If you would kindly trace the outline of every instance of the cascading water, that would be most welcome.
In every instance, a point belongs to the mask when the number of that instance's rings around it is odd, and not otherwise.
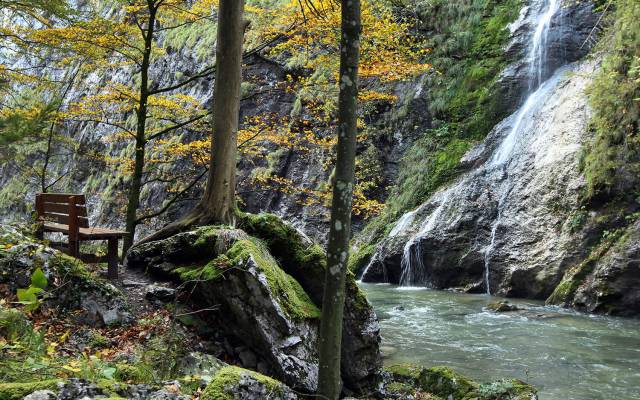
[[[428,284],[422,254],[422,250],[419,244],[420,239],[433,230],[438,219],[441,215],[447,203],[451,191],[446,191],[439,204],[432,212],[427,220],[423,224],[419,232],[410,240],[405,244],[401,264],[401,275],[399,283],[403,286],[413,286],[423,284]]]
[[[511,128],[506,136],[502,140],[488,161],[481,169],[491,174],[495,169],[500,176],[499,183],[494,187],[490,188],[490,192],[500,192],[496,219],[491,226],[491,233],[490,240],[484,251],[484,284],[487,295],[491,293],[490,286],[490,263],[497,239],[498,230],[503,213],[503,207],[508,197],[510,190],[508,171],[506,166],[512,159],[518,143],[531,125],[533,116],[540,107],[547,100],[561,78],[561,74],[548,70],[548,40],[551,21],[560,8],[560,0],[545,0],[535,21],[535,29],[531,38],[527,60],[529,71],[528,96],[525,102],[513,117]],[[450,195],[455,190],[455,186],[447,189],[443,194],[438,205],[423,224],[419,232],[412,236],[404,246],[401,264],[401,272],[400,285],[406,286],[425,285],[429,286],[427,271],[425,267],[420,242],[426,235],[435,230]],[[403,216],[393,231],[396,236],[414,218],[413,214]]]
[[[546,75],[548,39],[548,35],[552,17],[556,14],[560,7],[560,0],[547,0],[547,8],[545,13],[540,16],[533,36],[529,56],[530,75],[529,92],[533,91],[541,85]]]

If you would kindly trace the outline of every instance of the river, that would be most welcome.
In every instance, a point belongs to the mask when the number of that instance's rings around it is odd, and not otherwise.
[[[361,284],[379,317],[382,331],[385,363],[410,362],[427,366],[446,365],[480,382],[487,382],[504,377],[513,377],[527,381],[540,389],[540,400],[625,400],[640,399],[640,320],[582,314],[525,300],[509,300],[525,310],[512,313],[495,313],[485,310],[486,305],[501,298],[485,295],[473,295],[416,288],[400,287],[384,284],[366,284]]]

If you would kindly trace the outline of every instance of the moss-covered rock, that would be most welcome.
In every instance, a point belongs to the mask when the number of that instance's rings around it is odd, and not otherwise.
[[[314,391],[317,374],[316,339],[326,266],[326,256],[321,247],[313,243],[297,230],[272,214],[243,214],[239,221],[239,229],[220,227],[205,227],[160,241],[148,243],[134,248],[128,256],[127,264],[170,276],[182,282],[198,282],[192,296],[198,307],[219,306],[220,311],[212,315],[226,333],[239,339],[270,365],[273,375],[292,387]],[[342,370],[345,386],[353,391],[371,392],[377,385],[381,363],[379,348],[379,327],[374,313],[363,292],[357,286],[351,273],[347,285],[343,338],[343,359]]]
[[[273,258],[258,240],[245,239],[236,241],[226,254],[221,255],[200,269],[193,269],[182,273],[181,277],[183,281],[196,279],[213,280],[221,279],[226,271],[232,268],[246,268],[255,266],[265,277],[276,301],[289,317],[296,319],[320,318],[320,311],[297,281],[281,269]]]
[[[537,390],[530,385],[517,379],[508,380],[504,379],[488,384],[481,384],[478,389],[478,393],[481,399],[486,400],[529,400],[537,398]]]
[[[116,367],[116,371],[114,375],[115,379],[122,382],[136,384],[149,383],[153,381],[153,371],[146,364],[142,363],[138,363],[137,365],[123,364],[118,364]]]
[[[212,381],[206,388],[201,396],[201,400],[238,400],[242,399],[251,400],[253,399],[288,400],[298,399],[294,392],[284,384],[276,380],[253,371],[248,370],[233,366],[229,366],[220,370],[214,377]]]
[[[602,240],[583,261],[568,270],[561,281],[547,300],[547,304],[553,304],[572,307],[589,312],[596,312],[615,315],[634,316],[640,315],[640,272],[637,261],[640,257],[640,219],[627,227],[608,232]]]
[[[53,380],[43,380],[34,382],[18,383],[0,383],[0,400],[19,400],[31,393],[40,390],[55,390],[59,381],[61,380],[51,379]]]
[[[453,400],[464,399],[470,399],[476,396],[479,385],[448,367],[432,367],[424,370],[419,379],[420,387],[427,391],[438,395],[445,398],[451,396]]]
[[[0,259],[0,284],[4,283],[15,290],[29,286],[33,272],[39,268],[43,270],[49,285],[43,297],[46,299],[45,306],[53,307],[62,312],[81,311],[77,315],[78,322],[94,326],[123,324],[131,321],[132,317],[125,299],[121,292],[109,282],[88,271],[84,263],[57,250],[52,249],[36,239],[19,232],[16,228],[4,225],[0,225]],[[55,290],[63,286],[65,290]]]
[[[412,364],[396,364],[385,367],[385,371],[390,375],[391,381],[386,386],[386,390],[391,397],[403,392],[408,395],[417,396],[414,398],[438,398],[454,400],[537,400],[537,391],[533,387],[517,379],[509,380],[500,380],[492,383],[480,384],[468,378],[448,367],[441,366],[429,368]],[[417,397],[430,395],[434,397]]]
[[[486,307],[488,310],[499,313],[506,312],[518,311],[519,310],[518,306],[512,304],[505,300],[501,301],[500,301],[489,303]]]
[[[312,242],[296,229],[286,223],[274,214],[244,214],[238,223],[247,233],[263,240],[270,252],[285,271],[296,279],[317,305],[322,303],[326,265],[326,254],[320,246]],[[357,391],[369,392],[377,386],[382,365],[379,347],[380,339],[378,322],[371,306],[363,293],[356,284],[354,275],[350,272],[347,279],[342,349],[342,376],[346,386]]]
[[[256,353],[261,361],[265,361],[273,375],[290,385],[306,391],[314,391],[317,384],[317,334],[320,312],[318,307],[295,278],[283,270],[269,252],[265,244],[256,238],[251,238],[243,231],[221,227],[205,227],[191,233],[177,235],[180,239],[173,238],[149,244],[143,249],[136,249],[136,264],[142,260],[155,264],[161,264],[170,260],[173,265],[171,273],[183,282],[193,282],[192,298],[198,308],[216,307],[220,309],[209,316],[224,333],[242,342]],[[175,264],[180,258],[173,245],[176,241],[181,243],[188,238],[201,246],[213,247],[201,252],[202,258],[194,259],[190,249],[184,258],[185,264]]]

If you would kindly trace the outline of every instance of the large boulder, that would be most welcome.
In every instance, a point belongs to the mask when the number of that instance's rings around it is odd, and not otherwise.
[[[379,374],[382,364],[379,346],[381,341],[378,320],[363,292],[358,288],[354,276],[349,272],[346,287],[346,295],[343,324],[342,353],[342,376],[346,386],[357,391],[371,390],[379,384]],[[240,223],[241,227],[250,234],[263,240],[282,268],[289,274],[298,280],[315,304],[322,304],[326,264],[326,255],[321,247],[307,239],[297,230],[273,214],[247,214]]]
[[[390,398],[407,399],[423,399],[478,400],[538,400],[537,390],[529,384],[516,379],[504,379],[489,383],[478,383],[447,367],[438,366],[429,368],[412,364],[396,364],[386,367],[388,381],[385,388]]]
[[[298,398],[294,391],[285,385],[271,378],[255,372],[237,367],[230,366],[222,369],[215,375],[212,381],[206,388],[199,399],[204,400],[261,400],[265,399],[272,400],[294,400]]]
[[[326,264],[324,251],[295,229],[272,214],[243,215],[237,229],[217,227],[205,227],[179,234],[167,239],[135,246],[127,256],[127,266],[146,269],[185,282],[193,282],[195,286],[191,300],[201,308],[219,307],[209,315],[224,332],[250,348],[259,358],[244,357],[259,365],[268,366],[265,371],[294,388],[310,392],[315,390],[317,383],[317,338]],[[381,366],[379,326],[372,309],[350,274],[348,281],[343,333],[342,376],[346,390],[358,392],[371,391],[377,388]]]
[[[91,273],[81,261],[68,256],[21,232],[17,228],[7,225],[0,225],[0,286],[14,295],[17,290],[29,287],[32,275],[39,267],[44,273],[48,285],[45,298],[45,305],[54,307],[60,311],[76,311],[75,315],[78,322],[93,326],[116,325],[130,323],[133,318],[125,298],[117,288],[106,280]]]
[[[609,234],[591,253],[586,259],[569,269],[560,283],[548,299],[546,303],[573,307],[582,311],[627,316],[640,316],[640,258],[640,220],[626,228],[622,228]]]

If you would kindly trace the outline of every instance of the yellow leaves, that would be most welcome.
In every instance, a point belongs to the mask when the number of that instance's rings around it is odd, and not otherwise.
[[[317,70],[321,69],[332,71],[335,79],[338,72],[341,17],[339,4],[332,0],[315,0],[313,9],[306,5],[301,6],[297,0],[293,0],[284,7],[274,10],[270,10],[273,28],[265,30],[261,35],[268,37],[278,33],[287,35],[287,39],[273,48],[272,52],[278,54],[286,53],[302,55],[301,67]],[[406,22],[398,22],[389,8],[371,0],[364,0],[362,4],[362,19],[361,56],[360,63],[363,76],[378,78],[382,81],[391,81],[415,76],[430,69],[429,65],[423,64],[420,60],[428,51],[423,43],[413,37],[410,33],[410,24]]]
[[[397,101],[397,97],[393,94],[381,92],[370,90],[360,90],[358,94],[358,99],[360,102],[381,101],[385,102],[394,103]]]

